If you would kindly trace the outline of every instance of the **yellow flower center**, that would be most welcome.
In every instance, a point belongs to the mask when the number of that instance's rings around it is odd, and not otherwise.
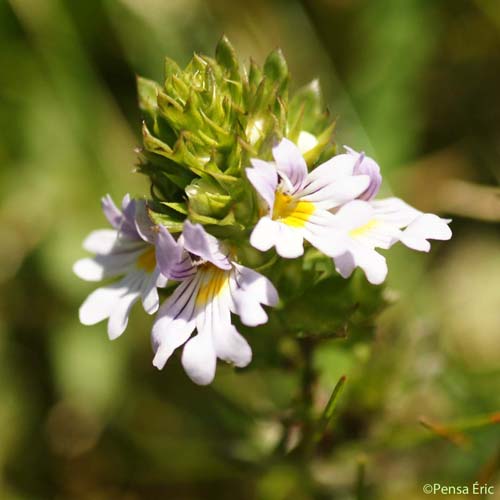
[[[372,219],[367,223],[357,228],[350,231],[349,234],[352,238],[355,238],[360,237],[364,235],[376,227],[379,223],[379,221],[375,219]]]
[[[196,299],[196,303],[198,306],[206,304],[210,302],[223,292],[223,290],[229,285],[229,272],[218,268],[210,263],[201,265],[198,272],[202,273],[201,284]]]
[[[304,226],[314,212],[315,211],[315,207],[313,203],[308,201],[298,201],[293,199],[293,197],[278,190],[275,194],[275,199],[273,209],[273,220],[277,220],[289,226],[299,228]]]
[[[153,272],[156,266],[155,247],[151,245],[145,252],[140,255],[136,262],[138,268],[142,269],[146,272],[151,273]]]

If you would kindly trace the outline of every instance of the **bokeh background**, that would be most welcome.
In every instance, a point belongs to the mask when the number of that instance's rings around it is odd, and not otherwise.
[[[0,0],[0,499],[307,499],[311,498],[420,499],[425,483],[467,485],[480,480],[496,486],[496,498],[500,498],[500,305],[500,2],[493,0],[89,0]],[[298,371],[267,359],[240,373],[220,364],[215,383],[206,389],[194,386],[183,373],[176,356],[161,373],[152,367],[148,335],[151,321],[137,306],[125,336],[110,343],[103,324],[85,328],[78,323],[77,308],[93,286],[79,281],[71,272],[72,263],[84,255],[80,242],[91,229],[105,226],[98,198],[108,192],[118,198],[126,191],[138,196],[148,193],[146,180],[134,172],[135,148],[140,144],[140,117],[136,101],[135,74],[161,80],[165,54],[185,65],[194,51],[211,54],[222,33],[227,34],[244,62],[253,57],[259,62],[278,45],[284,50],[296,88],[319,76],[327,107],[338,120],[335,140],[374,155],[382,167],[388,192],[404,197],[418,208],[453,217],[454,239],[434,246],[430,255],[395,247],[389,255],[390,273],[385,297],[393,304],[380,317],[371,338],[344,347],[339,339],[324,343],[313,359],[319,376],[316,403],[320,410],[341,374],[348,377],[326,445],[310,464],[314,485],[301,466],[272,453],[279,444],[281,423],[297,396]],[[252,345],[260,335],[256,331],[247,337]]]

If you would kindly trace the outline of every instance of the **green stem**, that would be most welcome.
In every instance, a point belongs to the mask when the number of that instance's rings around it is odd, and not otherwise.
[[[319,442],[325,433],[332,418],[337,405],[338,399],[343,390],[345,383],[347,379],[345,375],[343,375],[336,384],[327,404],[316,426],[316,430],[314,434],[314,442],[315,444]]]

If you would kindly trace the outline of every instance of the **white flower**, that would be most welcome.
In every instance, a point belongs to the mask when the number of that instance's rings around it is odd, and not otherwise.
[[[149,315],[158,311],[159,301],[157,289],[166,285],[167,279],[160,273],[155,250],[155,242],[158,246],[158,253],[161,259],[169,261],[169,256],[175,261],[178,257],[178,251],[172,236],[163,228],[157,232],[152,231],[150,221],[146,214],[144,201],[131,200],[128,194],[123,199],[121,212],[115,205],[109,195],[102,199],[103,212],[114,229],[95,230],[86,238],[83,244],[84,249],[95,254],[95,257],[82,259],[76,262],[73,269],[77,276],[90,282],[125,275],[120,281],[99,288],[90,294],[79,309],[80,321],[86,325],[92,325],[108,318],[108,334],[111,339],[115,339],[123,333],[127,326],[129,313],[134,303],[141,297],[144,309]]]
[[[382,178],[379,165],[372,158],[365,155],[364,152],[359,153],[347,146],[344,146],[348,154],[352,155],[355,159],[355,164],[353,172],[356,175],[368,175],[370,179],[370,182],[368,187],[362,194],[358,196],[358,199],[369,201],[373,199],[377,194],[380,188],[382,182]]]
[[[246,135],[248,140],[251,145],[255,145],[263,136],[264,132],[264,121],[261,119],[256,119],[249,123],[246,130]]]
[[[179,243],[184,249],[181,259],[175,266],[164,271],[170,278],[182,281],[172,295],[161,307],[152,330],[152,341],[155,352],[153,363],[157,368],[162,369],[174,350],[184,344],[182,363],[189,377],[197,384],[204,385],[211,383],[215,375],[217,358],[230,362],[239,367],[245,367],[251,360],[252,354],[250,346],[231,323],[231,313],[237,314],[245,325],[254,326],[267,322],[267,315],[261,305],[276,305],[278,298],[276,290],[269,280],[255,271],[240,265],[230,259],[229,254],[217,239],[205,232],[202,226],[186,221]],[[190,337],[196,328],[197,335]]]
[[[302,129],[299,134],[297,141],[297,145],[302,155],[306,154],[309,151],[316,147],[319,141],[316,136]]]
[[[370,201],[354,200],[341,207],[335,215],[333,230],[337,247],[334,259],[337,271],[345,278],[351,275],[355,267],[360,267],[364,272],[369,282],[373,284],[380,284],[385,280],[387,273],[387,266],[385,258],[377,252],[375,248],[388,249],[398,241],[415,250],[426,251],[430,250],[428,239],[447,240],[451,238],[452,234],[448,225],[450,220],[440,218],[433,214],[425,214],[414,208],[397,198]]]
[[[341,154],[324,163],[308,173],[306,163],[297,146],[287,139],[283,139],[273,150],[274,163],[255,159],[251,161],[253,168],[246,168],[247,177],[259,194],[266,205],[265,211],[251,234],[250,242],[256,248],[262,251],[268,250],[275,245],[277,253],[283,257],[294,258],[303,254],[303,240],[305,239],[327,255],[331,255],[332,242],[329,227],[333,218],[329,210],[354,199],[366,190],[371,179],[365,175],[352,175],[357,160],[356,156],[349,154]]]

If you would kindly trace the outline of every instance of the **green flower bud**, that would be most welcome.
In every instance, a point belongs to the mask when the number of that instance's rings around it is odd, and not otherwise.
[[[215,58],[196,54],[183,70],[169,58],[165,58],[165,77],[163,85],[141,77],[137,79],[140,108],[144,115],[143,134],[143,148],[140,158],[139,170],[151,179],[153,196],[163,209],[173,203],[186,203],[186,210],[191,220],[225,227],[227,231],[237,231],[252,224],[258,211],[255,195],[246,178],[244,169],[249,166],[252,156],[270,160],[272,147],[283,137],[287,136],[296,141],[310,146],[305,153],[306,161],[311,164],[318,160],[329,143],[332,130],[326,123],[322,112],[318,85],[314,83],[303,89],[288,103],[289,70],[281,50],[273,51],[266,59],[261,69],[253,60],[247,70],[239,64],[236,52],[226,37],[222,37],[216,48]],[[158,207],[153,205],[150,210],[155,211]]]

